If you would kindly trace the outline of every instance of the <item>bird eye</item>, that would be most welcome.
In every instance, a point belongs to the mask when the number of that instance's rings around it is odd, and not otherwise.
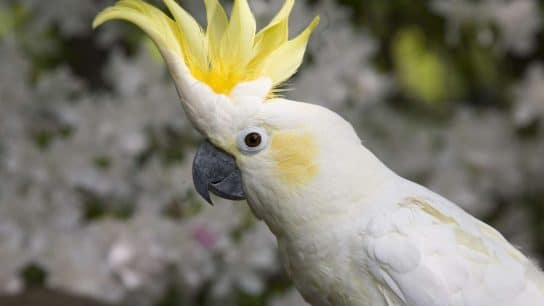
[[[254,154],[259,152],[263,150],[267,146],[268,138],[267,131],[259,127],[250,127],[241,131],[238,135],[237,140],[237,144],[239,148],[243,153],[250,154]]]
[[[251,148],[258,147],[261,143],[262,139],[261,135],[255,132],[250,132],[252,133],[247,134],[244,140],[246,145]]]

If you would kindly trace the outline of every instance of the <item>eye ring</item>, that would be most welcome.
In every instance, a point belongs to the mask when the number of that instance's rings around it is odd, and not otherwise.
[[[249,154],[255,154],[261,151],[267,147],[268,143],[268,135],[265,129],[258,127],[249,127],[241,131],[240,131],[237,137],[237,144],[239,149],[242,153]]]

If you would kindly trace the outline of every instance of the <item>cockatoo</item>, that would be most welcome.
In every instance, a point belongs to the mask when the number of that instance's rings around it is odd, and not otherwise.
[[[394,173],[363,145],[351,125],[334,112],[317,105],[287,100],[280,97],[278,87],[294,74],[301,64],[309,37],[318,24],[318,17],[293,40],[288,38],[288,18],[295,0],[287,0],[269,24],[257,33],[255,19],[246,0],[235,0],[229,19],[218,0],[206,0],[207,26],[206,31],[173,0],[163,0],[173,18],[141,0],[122,0],[97,15],[93,27],[114,19],[122,19],[136,24],[156,43],[169,69],[188,119],[207,140],[197,151],[193,166],[193,180],[198,194],[211,203],[209,191],[226,199],[239,200],[246,199],[254,215],[265,222],[276,237],[283,265],[298,290],[309,303],[315,306],[405,305],[410,306],[523,306],[544,305],[544,278],[540,269],[514,247],[497,231],[439,195]]]

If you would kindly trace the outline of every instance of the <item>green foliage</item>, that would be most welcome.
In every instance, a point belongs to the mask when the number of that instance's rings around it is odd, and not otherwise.
[[[21,25],[28,16],[27,12],[22,5],[17,5],[7,6],[0,5],[0,40],[6,35],[11,32],[15,30],[19,25]]]
[[[113,199],[107,200],[94,195],[91,195],[85,192],[81,192],[84,199],[83,204],[84,208],[84,212],[83,217],[84,221],[89,222],[95,221],[104,218],[111,218],[124,220],[130,218],[134,214],[135,208],[133,204],[123,200],[124,199]]]
[[[26,287],[43,287],[46,281],[47,277],[47,272],[43,268],[36,264],[32,263],[21,269],[20,273],[24,282]]]
[[[422,107],[426,109],[430,106],[443,115],[444,106],[457,103],[469,103],[480,106],[499,107],[503,108],[511,105],[510,84],[521,76],[532,63],[544,61],[544,40],[538,39],[534,51],[522,56],[504,49],[500,41],[501,35],[495,23],[487,19],[463,23],[453,26],[443,17],[430,8],[435,1],[427,0],[337,0],[353,11],[352,17],[353,23],[372,34],[379,41],[379,50],[373,60],[377,68],[397,76],[401,86],[394,103],[412,102],[406,108]],[[431,111],[428,115],[432,117],[437,114]],[[460,1],[459,8],[463,9],[464,4]],[[450,112],[455,108],[449,107]]]
[[[204,207],[202,201],[199,199],[197,194],[190,190],[187,194],[172,199],[162,208],[161,212],[164,216],[172,219],[179,220],[183,218],[188,218],[197,215]]]
[[[172,285],[170,286],[169,286],[164,294],[159,300],[156,304],[156,306],[182,306],[183,304],[183,295],[180,289],[180,285]]]
[[[438,52],[429,47],[423,32],[419,28],[411,27],[399,31],[394,40],[392,46],[393,50],[392,53],[398,79],[402,87],[409,96],[420,100],[429,105],[436,105],[455,98],[461,95],[463,89],[460,80],[452,66],[448,64],[444,57]]]

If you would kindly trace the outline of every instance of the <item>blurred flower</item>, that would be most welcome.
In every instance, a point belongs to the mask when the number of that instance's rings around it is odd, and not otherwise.
[[[489,36],[491,24],[498,28],[498,43],[501,48],[506,51],[511,51],[519,55],[526,55],[534,50],[538,32],[542,29],[542,17],[538,2],[534,0],[485,0],[481,1],[459,0],[435,0],[430,3],[433,10],[447,19],[450,33],[449,34],[450,39],[458,43],[460,34],[460,29],[464,26],[472,24],[479,26],[480,30],[480,36]],[[482,42],[492,43],[494,39],[483,39]]]
[[[72,37],[78,34],[89,32],[89,26],[97,11],[109,3],[113,3],[113,0],[101,1],[82,1],[60,0],[41,1],[39,0],[22,0],[18,3],[27,10],[32,17],[31,21],[31,27],[37,30],[45,30],[50,24],[54,24],[58,25],[61,32],[68,37]]]
[[[536,44],[537,34],[541,29],[542,25],[542,14],[539,12],[540,8],[538,2],[531,0],[526,0],[504,1],[495,0],[490,2],[488,10],[494,13],[494,18],[501,34],[501,39],[502,45],[505,49],[521,55],[531,53],[534,49]]]
[[[537,118],[539,119],[544,117],[544,67],[539,63],[530,67],[521,83],[517,85],[514,90],[515,100],[516,102],[514,110],[514,119],[518,125],[524,126],[530,123]]]
[[[344,10],[340,9],[330,0],[318,2],[318,6],[312,9],[312,12],[304,12],[305,15],[321,14],[322,23],[314,38],[310,41],[309,50],[312,56],[312,61],[294,80],[287,88],[287,93],[290,98],[320,104],[339,111],[346,110],[350,103],[354,104],[359,107],[364,107],[382,100],[391,86],[390,79],[373,68],[370,63],[371,58],[375,53],[377,48],[376,43],[365,32],[354,30],[348,21],[349,14]],[[294,15],[293,20],[297,21],[306,19]],[[294,14],[302,14],[296,9]],[[289,92],[291,86],[295,89]]]
[[[276,272],[279,266],[276,250],[276,240],[264,223],[259,223],[255,228],[244,233],[237,247],[228,248],[224,255],[224,270],[219,272],[217,282],[214,288],[214,295],[223,297],[230,293],[234,289],[240,289],[248,294],[255,295],[261,294],[265,289],[264,279],[273,272]]]
[[[289,290],[289,291],[280,295],[276,295],[272,298],[270,303],[268,304],[271,306],[308,306],[309,304],[305,302],[301,295],[297,291],[293,290]]]
[[[512,196],[523,186],[522,169],[520,159],[519,146],[512,131],[512,127],[504,114],[491,111],[481,113],[468,109],[460,109],[447,132],[443,149],[437,159],[428,184],[437,191],[472,213],[480,216],[488,213],[496,205],[495,198],[508,198]]]

